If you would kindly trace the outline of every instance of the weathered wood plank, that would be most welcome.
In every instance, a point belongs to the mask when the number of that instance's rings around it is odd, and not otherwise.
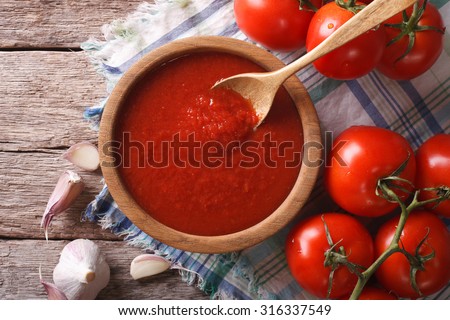
[[[116,19],[122,18],[135,9],[144,0],[110,0],[106,1],[102,0],[1,0],[0,5],[0,48],[78,48],[81,42],[85,41],[91,36],[100,37],[100,27],[104,24]]]
[[[27,151],[39,149],[58,148],[68,146],[80,140],[87,140],[96,141],[97,133],[90,129],[88,123],[82,119],[82,113],[85,107],[93,105],[106,95],[105,83],[102,77],[95,72],[84,53],[80,52],[49,52],[32,51],[28,52],[0,52],[0,97],[0,124],[0,151],[16,150]]]
[[[93,238],[102,248],[111,266],[111,281],[107,288],[100,293],[98,299],[203,299],[208,298],[196,288],[188,286],[181,281],[177,271],[170,271],[143,282],[133,281],[129,275],[129,264],[134,257],[141,253],[140,249],[128,246],[108,230],[102,230],[94,223],[80,222],[80,213],[101,188],[100,173],[81,173],[88,187],[72,208],[54,220],[49,231],[50,241],[46,242],[39,224],[48,199],[60,174],[66,169],[75,169],[59,157],[63,151],[74,143],[83,140],[96,141],[97,135],[81,117],[84,108],[98,102],[105,94],[104,80],[97,75],[82,52],[50,51],[54,49],[78,48],[80,43],[92,36],[101,37],[100,26],[133,11],[142,0],[1,0],[0,5],[0,128],[0,299],[46,299],[45,293],[39,282],[38,267],[42,266],[44,279],[51,280],[51,273],[58,260],[60,251],[68,240],[78,238]],[[21,51],[32,48],[43,51]]]
[[[46,299],[45,291],[39,281],[39,266],[41,265],[43,280],[52,282],[52,272],[59,259],[59,254],[67,241],[54,241],[14,240],[0,240],[0,299]],[[99,293],[98,299],[208,299],[208,297],[194,286],[189,286],[181,281],[178,271],[172,270],[142,281],[134,281],[129,274],[129,266],[133,258],[143,252],[139,249],[130,247],[122,242],[100,241],[94,241],[99,245],[107,260],[111,269],[111,279],[109,285]]]
[[[42,238],[43,234],[39,226],[42,215],[49,197],[60,174],[65,170],[73,167],[59,157],[73,143],[85,140],[96,142],[97,133],[89,128],[88,123],[82,119],[82,113],[85,107],[93,104],[105,94],[105,86],[102,79],[90,66],[85,55],[81,53],[47,52],[0,52],[0,97],[0,124],[0,198],[0,237],[17,238]],[[82,173],[86,180],[86,190],[74,206],[65,214],[54,221],[50,236],[59,239],[71,239],[82,236],[93,238],[118,239],[108,231],[102,231],[94,224],[80,223],[80,213],[99,191],[101,186],[99,173],[90,174]]]
[[[93,173],[84,172],[77,169],[69,163],[61,158],[62,150],[52,150],[47,152],[0,152],[0,200],[0,238],[18,238],[43,239],[44,235],[43,231],[40,227],[40,222],[48,200],[60,175],[67,169],[76,170],[82,177],[86,186],[84,191],[71,208],[61,215],[54,218],[48,235],[52,239],[72,239],[83,237],[94,239],[119,239],[108,230],[102,230],[96,223],[80,222],[81,213],[89,202],[93,200],[95,196],[101,189],[101,176],[99,172]]]

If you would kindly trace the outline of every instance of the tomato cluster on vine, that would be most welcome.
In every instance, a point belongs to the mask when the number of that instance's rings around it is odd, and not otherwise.
[[[416,4],[408,9],[386,20],[382,25],[365,33],[341,47],[317,60],[313,64],[320,73],[328,77],[341,80],[349,80],[363,76],[375,69],[392,79],[399,80],[405,80],[417,77],[430,69],[439,57],[443,49],[445,27],[441,16],[437,8],[426,0],[419,0]],[[304,45],[309,52],[373,0],[335,0],[331,1],[313,0],[234,0],[234,12],[238,27],[251,39],[271,50],[282,51],[289,51],[301,49]]]
[[[443,219],[450,217],[450,134],[437,134],[422,144],[415,153],[405,138],[394,131],[372,126],[354,126],[343,131],[334,141],[324,173],[324,184],[330,196],[343,212],[329,212],[313,216],[302,221],[293,227],[287,238],[285,248],[288,265],[293,276],[304,289],[320,298],[352,298],[387,299],[395,297],[404,298],[416,298],[432,295],[447,286],[450,280],[450,233]],[[370,230],[362,222],[376,227]],[[374,288],[372,274],[376,280]]]
[[[450,283],[450,234],[443,219],[450,218],[450,134],[439,134],[426,141],[415,152],[406,139],[393,131],[376,127],[360,126],[348,128],[336,138],[324,174],[325,187],[333,201],[341,208],[342,212],[326,212],[304,219],[292,228],[286,240],[285,251],[289,268],[293,276],[304,289],[320,298],[349,299],[379,299],[418,298],[434,294]],[[330,78],[348,80],[363,76],[376,69],[387,77],[396,80],[408,80],[419,76],[432,67],[439,57],[443,49],[445,27],[438,9],[426,0],[418,0],[413,6],[388,19],[380,25],[317,60],[313,63],[318,72]],[[312,50],[373,0],[234,0],[234,11],[237,25],[250,39],[273,51]]]

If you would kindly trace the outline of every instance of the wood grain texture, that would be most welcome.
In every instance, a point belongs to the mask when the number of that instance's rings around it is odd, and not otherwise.
[[[68,241],[44,241],[22,240],[0,240],[0,300],[11,299],[46,299],[46,294],[39,280],[39,266],[41,265],[43,279],[48,282],[52,282],[52,272],[59,259],[59,254]],[[133,280],[129,274],[129,266],[134,257],[144,252],[140,249],[127,246],[124,242],[101,241],[95,241],[99,246],[111,269],[111,278],[108,286],[99,293],[97,299],[128,299],[132,300],[143,299],[208,299],[209,297],[194,286],[190,286],[183,282],[177,270],[170,270],[164,273],[139,281]]]
[[[7,97],[0,100],[0,124],[0,151],[48,149],[63,148],[81,140],[96,141],[97,133],[90,129],[88,123],[82,120],[82,113],[85,108],[94,104],[106,95],[104,80],[91,67],[86,56],[83,52],[60,52],[31,51],[27,52],[0,52],[0,96]]]
[[[89,66],[84,53],[42,52],[0,52],[0,58],[3,63],[0,72],[0,95],[5,98],[0,101],[0,159],[0,196],[2,200],[0,206],[0,236],[11,238],[42,238],[42,233],[39,227],[41,217],[49,197],[60,174],[67,169],[76,169],[71,165],[59,157],[73,143],[85,140],[96,142],[97,135],[82,118],[82,112],[86,106],[94,104],[104,93],[104,86],[100,77]],[[88,202],[92,200],[101,187],[101,177],[99,173],[89,174],[83,173],[87,186],[82,196],[73,207],[59,219],[55,219],[53,236],[57,238],[68,239],[78,236],[116,238],[106,232],[98,232],[97,227],[80,224],[80,213]]]
[[[81,237],[95,239],[106,239],[119,240],[108,230],[102,230],[96,223],[80,222],[81,213],[89,202],[93,200],[95,196],[101,188],[101,175],[97,173],[89,173],[78,170],[60,157],[64,150],[51,150],[43,152],[0,152],[0,199],[0,238],[25,239],[43,239],[44,235],[43,231],[39,226],[48,200],[60,175],[67,169],[75,170],[82,176],[86,186],[82,194],[70,209],[53,219],[49,232],[50,239],[73,239]]]
[[[113,20],[125,17],[128,13],[133,11],[143,0],[67,0],[1,0],[0,5],[0,48],[13,48],[17,49],[26,48],[79,48],[80,44],[92,36],[100,37],[100,27]]]
[[[0,299],[46,299],[45,292],[39,282],[38,269],[41,264],[44,279],[51,282],[51,273],[59,258],[59,253],[68,241],[78,238],[90,238],[99,244],[106,256],[111,268],[111,281],[97,298],[102,299],[204,299],[208,297],[194,286],[189,286],[182,282],[177,271],[169,271],[145,281],[134,281],[129,274],[129,266],[133,258],[143,251],[129,246],[108,230],[102,230],[96,223],[80,222],[80,216],[87,203],[92,200],[101,188],[101,172],[87,173],[76,169],[59,156],[74,143],[85,140],[96,143],[97,135],[82,118],[84,108],[95,104],[107,95],[105,81],[96,73],[83,52],[77,52],[80,43],[91,37],[101,38],[100,26],[122,17],[133,11],[143,0],[1,0],[0,5],[0,229]],[[72,169],[81,174],[86,184],[85,190],[73,207],[54,219],[49,230],[49,243],[43,240],[44,236],[40,223],[47,202],[60,174],[67,169]]]

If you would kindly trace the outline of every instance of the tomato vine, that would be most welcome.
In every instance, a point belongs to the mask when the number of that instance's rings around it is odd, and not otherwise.
[[[363,288],[378,268],[388,257],[397,252],[403,253],[410,262],[411,268],[410,277],[411,285],[420,296],[421,294],[418,288],[415,275],[418,270],[423,270],[423,264],[434,257],[434,253],[422,257],[419,253],[420,248],[424,243],[427,237],[426,237],[421,241],[416,249],[415,255],[412,255],[402,248],[400,239],[407,219],[411,212],[426,205],[426,204],[449,199],[450,192],[444,196],[447,198],[439,196],[438,198],[419,201],[418,198],[420,190],[415,191],[413,199],[407,207],[405,204],[392,190],[385,188],[386,191],[391,199],[396,199],[401,208],[401,213],[394,236],[387,250],[376,259],[374,263],[358,276],[358,281],[353,292],[350,297],[350,299],[357,299],[361,293]]]
[[[322,215],[323,224],[329,247],[324,254],[324,266],[331,269],[329,275],[328,284],[327,299],[331,294],[332,285],[335,271],[341,266],[346,267],[349,271],[357,276],[358,280],[349,299],[358,299],[367,283],[379,268],[389,257],[395,253],[400,253],[404,255],[408,261],[410,266],[410,285],[418,296],[423,296],[416,281],[417,272],[426,270],[424,264],[435,257],[435,253],[433,248],[431,248],[431,253],[421,255],[420,250],[426,243],[430,232],[429,227],[426,234],[416,247],[414,253],[408,252],[403,246],[401,239],[402,233],[408,218],[412,212],[429,204],[441,202],[450,199],[450,187],[446,186],[435,188],[425,188],[421,190],[415,190],[411,201],[408,206],[394,190],[399,189],[403,192],[412,192],[391,182],[400,180],[399,181],[413,187],[412,183],[399,177],[402,171],[405,169],[410,158],[408,154],[408,158],[388,177],[379,179],[376,192],[378,196],[382,197],[391,202],[395,202],[399,204],[401,212],[394,235],[387,249],[375,259],[375,260],[369,267],[365,268],[348,260],[351,253],[346,251],[344,247],[340,245],[341,239],[336,242],[333,241],[327,224]],[[422,190],[432,191],[436,191],[436,197],[431,199],[420,201],[419,196]]]

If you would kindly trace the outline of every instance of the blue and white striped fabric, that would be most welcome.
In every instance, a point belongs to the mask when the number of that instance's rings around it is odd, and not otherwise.
[[[391,129],[401,134],[416,148],[428,138],[437,133],[450,133],[450,37],[447,31],[445,37],[445,49],[437,63],[425,74],[411,81],[394,82],[375,72],[353,81],[340,81],[324,78],[311,65],[297,74],[307,89],[317,109],[323,131],[331,131],[336,135],[349,126],[358,124],[373,125]],[[191,271],[182,273],[182,278],[189,283],[195,283],[213,298],[230,299],[314,299],[294,281],[288,270],[283,249],[285,237],[290,225],[265,242],[240,252],[216,255],[197,254],[176,250],[153,239],[139,230],[119,211],[106,186],[85,211],[86,219],[99,221],[102,226],[111,229],[114,233],[125,236],[125,240],[132,244],[162,254]],[[182,0],[164,1],[160,0],[153,4],[143,4],[127,18],[104,26],[105,41],[91,39],[82,45],[94,65],[105,78],[110,92],[121,75],[144,54],[174,39],[196,35],[220,35],[249,41],[237,28],[233,15],[233,3],[229,0]],[[308,203],[299,215],[299,219],[305,216],[338,209],[327,196],[320,177]],[[446,0],[430,1],[438,7],[448,28],[450,24],[450,3]],[[85,115],[95,125],[101,117],[104,101],[98,105],[86,110]],[[305,52],[300,51],[280,54],[273,52],[286,63],[290,63]],[[450,295],[449,286],[431,298],[448,299]]]

